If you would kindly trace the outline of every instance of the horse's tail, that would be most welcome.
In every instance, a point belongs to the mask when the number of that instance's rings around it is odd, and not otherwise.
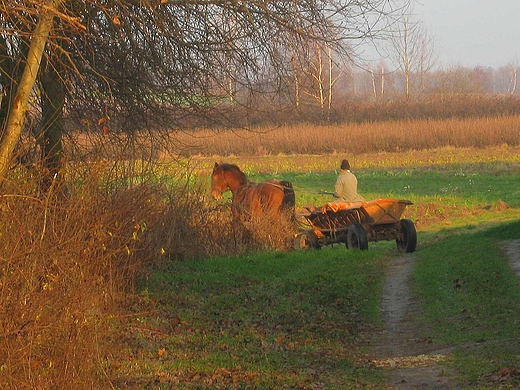
[[[294,212],[296,203],[295,198],[295,193],[291,182],[285,180],[281,180],[283,181],[280,181],[280,185],[282,186],[284,194],[282,205],[283,210],[290,212],[294,217]]]

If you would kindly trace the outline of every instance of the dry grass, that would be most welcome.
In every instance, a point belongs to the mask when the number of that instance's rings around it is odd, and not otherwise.
[[[478,148],[487,146],[512,145],[520,145],[520,116],[515,116],[499,117],[437,120],[425,120],[329,125],[307,125],[285,126],[273,128],[237,129],[217,132],[210,130],[199,130],[188,133],[180,133],[175,135],[181,145],[190,145],[194,147],[185,150],[184,154],[195,155],[190,151],[195,150],[197,155],[210,156],[254,156],[296,154],[314,154],[318,155],[340,153],[358,154],[376,152],[388,152],[431,149],[440,147],[469,148]],[[172,155],[172,150],[158,154],[164,158]],[[179,155],[184,152],[179,149]]]
[[[142,275],[149,264],[165,259],[183,260],[241,253],[255,249],[280,246],[287,236],[253,223],[249,225],[251,235],[244,235],[244,231],[231,223],[231,212],[221,212],[227,207],[207,201],[203,188],[177,178],[174,185],[154,184],[147,180],[131,185],[125,184],[113,166],[97,162],[86,169],[76,166],[74,172],[69,172],[67,185],[57,186],[48,194],[40,195],[35,192],[36,184],[31,172],[20,169],[11,174],[17,180],[5,184],[0,199],[0,355],[0,388],[72,389],[103,388],[109,386],[109,370],[117,360],[120,325],[124,320],[137,275]]]
[[[0,246],[4,255],[0,260],[0,351],[1,363],[0,388],[97,388],[102,380],[99,367],[107,351],[108,326],[111,316],[116,314],[123,293],[131,288],[137,270],[153,257],[150,242],[146,237],[145,223],[152,223],[160,217],[149,199],[154,195],[149,191],[121,191],[108,198],[100,193],[98,183],[89,182],[67,196],[54,193],[38,197],[25,193],[18,188],[4,186],[5,193],[0,199],[2,222],[0,229]]]

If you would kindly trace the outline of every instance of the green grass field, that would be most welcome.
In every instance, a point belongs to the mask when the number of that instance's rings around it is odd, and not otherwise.
[[[386,372],[367,363],[365,349],[369,337],[382,326],[379,305],[386,266],[396,257],[395,242],[370,243],[368,251],[349,251],[341,244],[318,251],[266,252],[245,256],[169,262],[154,269],[140,283],[135,305],[136,320],[123,326],[127,341],[122,360],[111,373],[115,386],[122,388],[167,389],[235,388],[240,389],[307,388],[343,389],[348,388],[385,388]],[[502,245],[508,240],[520,238],[520,194],[518,161],[483,164],[432,165],[413,169],[401,166],[356,170],[361,192],[366,198],[393,197],[409,199],[415,203],[405,213],[417,222],[418,235],[417,266],[414,274],[412,290],[423,311],[417,320],[435,342],[454,346],[454,352],[447,364],[456,371],[462,388],[496,388],[499,377],[501,386],[513,388],[519,385],[520,285],[508,264]],[[317,191],[332,189],[336,176],[334,172],[286,171],[276,175],[292,181],[296,190],[298,206],[323,203],[331,199]],[[250,179],[259,180],[274,176],[249,170]]]
[[[383,260],[379,252],[368,252],[357,254],[355,262],[350,262],[346,251],[324,249],[321,253],[308,252],[295,254],[279,253],[268,253],[253,255],[246,258],[224,258],[172,264],[167,268],[157,270],[143,287],[143,294],[152,299],[160,299],[161,308],[169,313],[168,317],[146,319],[143,326],[167,329],[168,335],[158,340],[151,340],[140,332],[141,343],[133,342],[134,356],[144,349],[146,358],[128,362],[128,374],[139,377],[143,387],[155,380],[158,372],[168,373],[162,388],[168,388],[174,383],[179,388],[263,388],[302,387],[326,383],[329,388],[340,388],[353,383],[374,384],[381,380],[381,375],[363,364],[358,343],[366,332],[378,323],[377,303],[378,297],[371,292],[379,290],[383,275]]]
[[[520,205],[520,186],[516,186],[515,182],[518,178],[518,172],[512,172],[512,168],[504,165],[502,173],[493,172],[492,166],[475,165],[470,165],[439,168],[429,168],[378,170],[363,169],[355,171],[359,184],[358,190],[367,200],[382,197],[410,198],[412,200],[432,201],[453,205],[473,207],[480,205],[496,203],[501,200],[512,205]],[[329,173],[314,173],[288,173],[278,176],[291,181],[295,188],[299,204],[314,201],[318,203],[327,201],[332,198],[325,196],[317,196],[319,191],[333,191],[336,175]],[[252,180],[260,181],[268,178],[268,175],[251,175]]]

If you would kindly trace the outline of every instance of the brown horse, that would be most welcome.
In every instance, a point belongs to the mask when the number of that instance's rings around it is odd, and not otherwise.
[[[221,199],[223,193],[230,190],[232,194],[233,216],[239,220],[245,222],[257,219],[288,217],[290,221],[294,219],[295,201],[295,195],[292,185],[289,181],[271,180],[259,183],[255,183],[250,181],[237,165],[225,163],[220,164],[215,163],[211,179],[211,194],[214,199]]]

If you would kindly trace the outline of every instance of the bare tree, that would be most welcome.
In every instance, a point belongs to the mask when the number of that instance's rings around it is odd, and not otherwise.
[[[387,76],[386,66],[384,62],[380,61],[379,63],[368,66],[368,69],[364,72],[370,75],[371,92],[375,100],[385,97],[386,90]]]
[[[511,76],[508,88],[508,93],[510,94],[514,94],[516,90],[517,84],[518,63],[518,61],[513,61],[509,66]]]
[[[418,90],[424,88],[425,75],[434,67],[436,60],[436,54],[434,48],[434,41],[428,34],[422,22],[415,19],[413,12],[413,4],[411,1],[398,11],[402,14],[397,22],[396,27],[390,36],[389,57],[396,68],[401,71],[404,79],[404,94],[408,99],[413,88]]]
[[[309,60],[306,64],[307,65],[302,71],[309,83],[304,90],[305,93],[318,102],[319,107],[323,110],[325,106],[326,94],[326,78],[325,74],[327,71],[325,67],[324,51],[320,44],[316,44],[312,49],[308,56]]]
[[[44,170],[49,173],[44,187],[60,171],[63,161],[61,139],[67,129],[66,120],[73,120],[77,123],[99,123],[111,132],[130,132],[141,129],[153,130],[180,126],[188,117],[194,125],[208,118],[219,120],[225,116],[210,115],[231,99],[238,105],[240,92],[257,93],[276,93],[280,80],[288,74],[288,62],[283,54],[290,41],[305,45],[324,41],[330,45],[348,39],[359,39],[378,31],[375,27],[391,10],[386,0],[367,0],[353,3],[347,0],[289,1],[244,1],[197,0],[188,2],[177,0],[115,0],[108,2],[89,0],[68,1],[48,0],[43,8],[37,0],[11,0],[0,4],[0,53],[8,57],[10,66],[0,62],[3,90],[11,82],[20,87],[27,86],[30,94],[33,85],[16,77],[16,70],[28,65],[32,57],[23,53],[47,34],[49,38],[46,46],[40,46],[42,57],[40,73],[32,72],[40,100],[35,110],[41,114],[35,133],[42,147]],[[19,135],[7,123],[23,116],[23,109],[14,118],[4,121],[0,176],[4,177]],[[2,109],[12,117],[15,100],[11,97],[2,101]],[[44,35],[35,33],[36,26],[43,24],[48,29]],[[367,25],[370,15],[376,22]],[[275,70],[267,78],[267,69]]]

